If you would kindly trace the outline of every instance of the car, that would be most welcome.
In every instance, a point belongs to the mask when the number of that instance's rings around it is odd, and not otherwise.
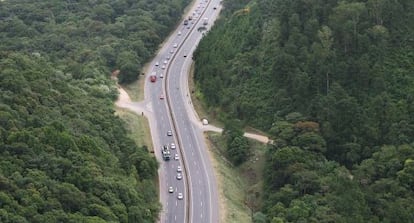
[[[215,6],[212,8],[215,10],[218,8]]]
[[[167,64],[168,62],[168,60],[164,60],[164,62],[162,63]]]
[[[157,61],[155,64],[155,66],[159,66],[159,62]]]
[[[187,53],[185,52],[184,51],[183,57],[187,57]]]
[[[164,77],[163,73],[160,73],[160,78],[163,78]]]
[[[164,99],[164,94],[161,94],[160,97],[161,100]]]
[[[163,65],[162,64],[161,69],[165,69],[166,67],[167,66]]]
[[[179,47],[178,46],[178,44],[176,43],[172,46],[175,48]]]
[[[167,136],[172,136],[172,131],[170,130],[167,131]]]
[[[183,198],[183,194],[182,193],[178,193],[177,198],[178,200],[182,200]]]
[[[182,33],[180,30],[178,33],[178,35],[179,37]]]
[[[169,193],[173,193],[174,191],[174,189],[171,185],[168,190]]]
[[[202,119],[202,124],[204,125],[208,125],[209,123],[207,119],[205,118]]]
[[[171,143],[170,146],[171,149],[176,149],[176,147],[175,143]]]
[[[182,178],[182,174],[181,173],[177,173],[176,179],[179,180],[183,179]]]
[[[187,25],[187,29],[190,29],[192,27],[188,26]]]
[[[181,166],[177,166],[177,172],[182,172],[182,170]]]
[[[168,55],[166,56],[166,60],[168,60],[172,57],[169,55]]]
[[[170,52],[172,55],[174,53],[174,49],[171,49]]]
[[[175,160],[179,160],[179,158],[178,154],[175,154],[174,158]]]

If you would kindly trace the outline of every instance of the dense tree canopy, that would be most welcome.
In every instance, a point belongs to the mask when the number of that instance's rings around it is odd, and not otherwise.
[[[240,119],[244,125],[252,126],[267,132],[274,138],[274,144],[269,150],[265,180],[266,200],[262,214],[266,215],[269,222],[411,222],[413,218],[413,205],[414,195],[412,191],[412,156],[414,144],[414,49],[413,38],[414,2],[407,0],[348,0],[342,1],[311,0],[229,0],[223,2],[226,10],[211,31],[204,37],[195,53],[195,81],[207,105],[216,111],[221,110],[220,118],[226,119],[233,118]]]
[[[136,79],[142,65],[155,51],[158,45],[179,18],[187,0],[143,0],[65,1],[51,0],[47,1],[0,1],[0,222],[40,222],[156,222],[160,207],[154,181],[158,164],[145,148],[140,148],[128,137],[124,123],[114,114],[113,101],[118,97],[115,83],[109,78],[112,70],[120,69],[120,82],[128,82]]]

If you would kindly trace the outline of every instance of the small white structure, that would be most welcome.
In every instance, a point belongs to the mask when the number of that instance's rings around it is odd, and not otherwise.
[[[208,125],[209,124],[207,119],[203,118],[202,121],[203,126],[204,125]]]

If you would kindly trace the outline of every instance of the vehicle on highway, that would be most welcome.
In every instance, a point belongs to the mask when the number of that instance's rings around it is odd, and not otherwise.
[[[172,131],[170,130],[167,131],[167,136],[172,136]]]
[[[162,153],[163,159],[167,161],[170,160],[171,154],[171,153],[167,145],[164,145],[162,148]]]
[[[183,22],[184,25],[188,25],[188,20],[184,20],[184,24]]]
[[[155,66],[159,66],[159,62],[157,61],[155,64]]]
[[[179,47],[178,46],[178,44],[176,43],[172,46],[175,48]]]
[[[156,82],[156,72],[152,72],[150,76],[150,81],[152,82]]]
[[[187,57],[187,54],[184,50],[183,55],[183,57]]]
[[[184,199],[183,198],[183,194],[182,193],[178,193],[177,199],[180,200]]]
[[[175,154],[174,158],[175,160],[179,160],[179,158],[178,154]]]
[[[182,172],[182,170],[181,166],[177,166],[177,172]]]
[[[171,143],[170,146],[171,149],[176,149],[176,147],[175,143]]]
[[[164,99],[164,94],[161,94],[160,97],[161,100]]]
[[[178,33],[178,35],[179,37],[182,33],[180,30]]]
[[[171,185],[168,190],[169,193],[173,193],[174,191],[174,189]]]
[[[203,25],[207,25],[208,23],[208,18],[204,18],[203,21]]]
[[[179,180],[183,179],[182,178],[182,174],[181,173],[177,173],[176,179]]]
[[[160,73],[160,78],[163,78],[164,77],[163,73]]]
[[[166,56],[166,60],[168,60],[172,57],[169,55],[168,55]]]
[[[171,49],[170,52],[172,55],[174,53],[174,49]]]
[[[166,67],[165,65],[161,65],[163,66],[160,68],[164,70]]]

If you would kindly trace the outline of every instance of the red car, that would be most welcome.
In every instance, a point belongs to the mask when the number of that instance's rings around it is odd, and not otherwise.
[[[156,74],[156,72],[153,72],[150,76],[150,81],[152,82],[156,82],[156,77],[157,79]]]

